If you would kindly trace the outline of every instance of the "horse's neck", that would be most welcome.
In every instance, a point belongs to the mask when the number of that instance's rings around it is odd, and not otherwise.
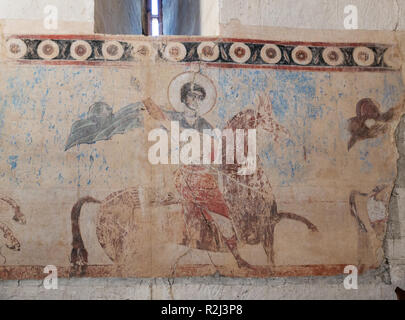
[[[257,129],[258,125],[258,116],[257,112],[251,109],[250,109],[243,111],[234,116],[227,124],[225,128],[226,129],[231,129],[234,131],[237,129],[246,129],[244,130],[253,129]]]
[[[256,129],[258,126],[258,119],[257,114],[253,109],[249,109],[241,112],[235,115],[226,125],[225,129],[231,129],[234,133],[238,129],[248,130],[251,129]],[[240,180],[238,173],[242,165],[236,164],[226,164],[225,154],[223,154],[223,160],[221,168],[224,174],[231,175],[236,179]],[[236,152],[236,146],[234,146],[235,150]],[[249,179],[246,176],[245,179]]]

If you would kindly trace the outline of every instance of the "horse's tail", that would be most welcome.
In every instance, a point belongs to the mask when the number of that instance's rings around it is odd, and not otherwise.
[[[73,275],[76,275],[80,267],[81,270],[81,275],[83,275],[86,271],[88,260],[88,254],[84,246],[84,243],[81,234],[79,222],[80,215],[82,206],[86,203],[100,203],[102,202],[91,197],[87,196],[79,199],[74,205],[71,212],[72,236],[72,242],[71,261],[72,271]]]

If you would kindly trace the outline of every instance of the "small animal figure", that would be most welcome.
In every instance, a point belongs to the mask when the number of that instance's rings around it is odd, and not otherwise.
[[[381,106],[374,100],[370,98],[364,98],[359,101],[356,106],[356,116],[348,120],[349,124],[348,129],[351,135],[348,145],[348,151],[359,141],[375,138],[386,133],[389,127],[389,123],[393,121],[400,113],[403,107],[405,100],[405,98],[396,106],[383,113],[381,111]]]
[[[359,230],[362,232],[367,232],[367,229],[365,225],[361,219],[358,213],[356,201],[356,196],[360,196],[367,197],[369,198],[369,202],[381,203],[381,201],[377,199],[377,197],[381,192],[387,188],[387,186],[385,185],[379,185],[373,189],[371,193],[363,193],[356,190],[354,190],[350,193],[349,202],[351,215],[355,218],[358,224]],[[372,226],[375,221],[374,220],[373,222],[370,218],[370,222]]]

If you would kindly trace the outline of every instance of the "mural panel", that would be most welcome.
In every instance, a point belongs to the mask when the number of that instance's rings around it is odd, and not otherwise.
[[[378,268],[384,258],[382,246],[388,218],[388,205],[397,170],[394,131],[405,108],[398,48],[393,44],[286,42],[238,39],[105,37],[101,36],[24,36],[3,38],[0,82],[0,279],[42,278],[44,265],[56,265],[60,276],[113,277],[174,277],[218,274],[239,277],[262,277],[342,274],[346,265],[356,265],[362,271]]]

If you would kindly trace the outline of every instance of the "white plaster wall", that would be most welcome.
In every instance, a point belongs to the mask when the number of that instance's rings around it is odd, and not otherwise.
[[[355,5],[358,9],[358,25],[359,29],[368,30],[405,30],[405,0],[291,0],[220,0],[220,24],[225,25],[233,19],[239,20],[242,25],[296,28],[329,29],[343,30],[345,17],[344,8],[348,5]]]
[[[33,34],[69,34],[92,33],[94,29],[94,0],[4,0],[0,0],[0,29],[3,33],[10,34],[16,33]],[[44,18],[48,15],[43,11],[47,5],[56,6],[58,14],[58,29],[46,29],[44,26]]]
[[[219,0],[201,0],[200,5],[201,32],[201,36],[214,36],[219,35],[219,13],[220,15],[219,6]]]
[[[366,30],[405,30],[405,0],[261,0],[201,0],[201,35],[219,35],[219,24],[223,28],[226,24],[235,19],[245,26],[303,28],[344,30],[343,22],[345,17],[344,7],[351,4],[358,7],[358,21],[359,29]],[[139,20],[135,15],[133,8],[138,7],[136,3],[131,6],[131,2],[139,2],[139,0],[0,0],[0,26],[4,33],[41,33],[45,34],[62,33],[91,33],[95,30],[102,33],[138,33]],[[55,30],[44,29],[43,22],[45,15],[43,11],[46,5],[53,5],[58,8],[59,18],[59,27]],[[95,1],[100,2],[103,9],[95,12]]]

